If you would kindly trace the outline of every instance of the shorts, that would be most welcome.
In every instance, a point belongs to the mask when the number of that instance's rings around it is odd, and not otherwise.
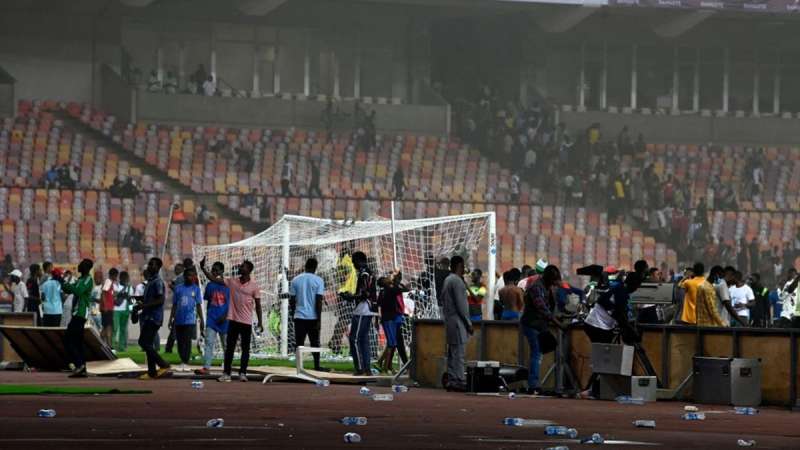
[[[386,340],[386,346],[392,348],[396,348],[398,344],[398,334],[404,321],[403,316],[398,316],[391,320],[381,322],[383,327]]]
[[[113,327],[114,310],[111,311],[102,311],[101,314],[101,323],[104,328],[107,327]]]
[[[501,319],[504,320],[518,320],[520,317],[520,313],[516,311],[506,310],[505,309],[502,313]]]

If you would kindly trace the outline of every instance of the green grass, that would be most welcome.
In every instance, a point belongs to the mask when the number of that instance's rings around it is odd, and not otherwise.
[[[295,367],[295,362],[282,359],[263,359],[251,358],[249,362],[249,367],[262,367],[266,366],[289,367]],[[330,362],[323,361],[321,365],[337,372],[353,372],[353,367],[351,362]],[[144,352],[139,350],[128,350],[130,351],[116,353],[118,357],[123,358],[127,357],[139,364],[146,364],[146,358]],[[181,363],[180,359],[177,352],[169,353],[164,353],[163,351],[159,353],[166,361],[172,365],[176,365]],[[202,364],[201,355],[194,350],[190,362],[198,365]],[[313,369],[313,360],[310,358],[304,362],[305,369]],[[213,366],[218,367],[222,364],[222,360],[215,358],[212,362]],[[233,365],[238,366],[240,361],[234,358]]]
[[[28,385],[2,384],[0,387],[0,395],[83,395],[106,394],[148,394],[152,392],[148,390],[122,390],[113,388],[91,387],[72,387],[52,386]]]

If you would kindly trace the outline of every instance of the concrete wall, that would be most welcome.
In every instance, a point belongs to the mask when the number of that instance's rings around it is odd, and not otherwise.
[[[15,101],[14,86],[13,82],[8,84],[0,84],[0,117],[10,117],[15,115]]]
[[[151,121],[165,123],[194,123],[252,127],[279,126],[291,126],[321,128],[321,112],[325,106],[325,102],[285,100],[277,98],[262,98],[258,99],[223,97],[208,97],[196,95],[170,95],[137,91],[136,115],[138,121]],[[366,110],[376,110],[377,126],[380,130],[395,131],[410,131],[427,134],[441,135],[446,133],[448,116],[447,107],[443,105],[375,105],[363,105]],[[342,101],[341,105],[342,111],[353,112],[353,101]]]
[[[103,65],[101,69],[101,80],[102,84],[101,89],[100,105],[103,110],[112,114],[120,121],[129,122],[135,115],[133,108],[135,105],[136,91],[129,86],[109,65]]]
[[[784,119],[772,117],[759,118],[711,117],[700,117],[696,115],[674,116],[665,115],[617,114],[593,111],[583,113],[571,112],[560,112],[560,118],[574,134],[585,129],[594,122],[600,123],[607,138],[612,139],[624,125],[628,125],[634,138],[639,132],[643,133],[647,142],[680,142],[693,143],[726,142],[764,144],[800,144],[800,136],[797,132],[800,120],[796,119]]]

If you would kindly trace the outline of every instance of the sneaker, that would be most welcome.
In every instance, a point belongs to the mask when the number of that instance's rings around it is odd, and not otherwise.
[[[149,373],[144,373],[137,378],[140,379],[138,380],[147,381],[155,379],[148,374]]]
[[[240,382],[247,382],[248,380],[247,375],[245,374],[239,374],[239,376],[238,377]]]
[[[178,369],[179,372],[188,372],[189,370],[188,366],[184,363],[181,363]]]
[[[155,377],[156,379],[170,376],[172,373],[169,368],[161,368],[159,369],[158,369]]]
[[[313,369],[314,371],[323,372],[330,372],[331,370],[330,368],[324,367],[318,367]]]
[[[197,369],[194,372],[195,375],[199,375],[203,376],[211,374],[210,373],[210,369],[203,367],[205,368]]]
[[[220,382],[231,382],[231,376],[227,374],[224,374],[218,378],[217,381]]]

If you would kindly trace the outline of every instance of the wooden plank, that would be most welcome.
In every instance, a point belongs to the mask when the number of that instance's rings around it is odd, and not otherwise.
[[[789,364],[790,358],[790,340],[783,336],[765,336],[744,335],[740,336],[740,354],[742,358],[760,358],[762,367],[762,401],[766,403],[785,403],[789,393],[789,386],[787,382],[789,378],[790,368]]]
[[[17,326],[1,325],[0,332],[8,339],[19,355],[29,366],[44,370],[62,370],[68,367],[68,358],[64,349],[63,344],[65,329],[53,327]],[[86,361],[111,360],[117,359],[110,348],[101,341],[97,332],[92,328],[84,328],[84,336],[85,356]]]
[[[669,373],[669,389],[675,389],[693,370],[692,358],[695,354],[697,341],[696,334],[687,330],[687,332],[673,331],[670,336]]]
[[[87,372],[91,375],[112,375],[136,372],[142,372],[146,371],[146,368],[139,365],[129,358],[121,358],[111,361],[95,361],[87,362]]]
[[[445,353],[445,342],[444,327],[440,324],[435,324],[419,322],[414,325],[416,328],[417,340],[415,353],[416,375],[417,380],[421,385],[433,386],[437,385],[439,381],[439,375],[438,371],[441,366],[441,361]]]
[[[491,360],[498,361],[502,364],[513,365],[517,365],[518,361],[518,344],[519,332],[517,327],[501,326],[494,324],[486,329],[486,335],[488,340],[486,345],[487,351],[486,359]]]
[[[35,315],[32,313],[0,313],[0,324],[14,326],[31,326],[35,325]],[[10,362],[19,363],[23,361],[21,357],[14,350],[10,342],[0,332],[0,361],[5,363]]]
[[[570,364],[576,377],[583,388],[587,385],[592,373],[591,362],[591,343],[588,337],[581,328],[573,328],[568,331],[571,346],[570,353]]]
[[[656,372],[656,373],[660,380],[663,367],[664,356],[662,348],[663,332],[660,330],[647,330],[642,333],[642,339],[641,346]],[[634,373],[637,375],[646,375],[637,357],[634,367]]]
[[[704,334],[703,339],[704,356],[713,357],[732,357],[733,345],[733,338],[731,334],[720,334],[715,333],[711,334]]]

